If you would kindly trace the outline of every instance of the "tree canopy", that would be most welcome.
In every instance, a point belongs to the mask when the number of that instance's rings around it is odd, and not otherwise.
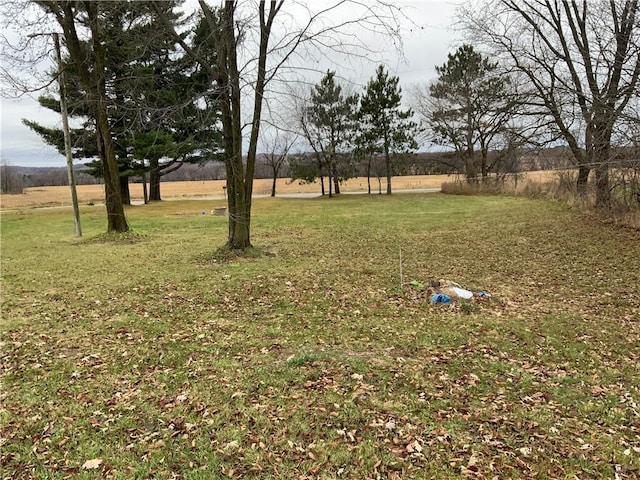
[[[520,102],[512,87],[510,77],[498,69],[498,64],[475,50],[473,46],[465,43],[453,53],[449,53],[447,63],[435,67],[439,78],[428,87],[428,92],[421,92],[417,98],[418,110],[428,125],[432,141],[436,144],[453,148],[457,155],[463,162],[467,179],[472,180],[480,174],[485,178],[494,165],[489,159],[489,150],[493,147],[500,136],[508,136],[513,130],[512,119]]]
[[[150,173],[150,200],[160,200],[160,176],[172,172],[185,163],[201,162],[212,158],[220,142],[217,125],[218,109],[215,101],[207,96],[209,85],[204,82],[197,63],[176,51],[175,39],[158,22],[148,2],[136,2],[130,6],[115,8],[106,16],[105,25],[110,41],[105,60],[105,101],[108,106],[108,119],[118,167],[121,195],[124,203],[129,203],[128,177]],[[92,118],[87,97],[77,88],[78,80],[77,70],[67,61],[68,73],[65,77],[69,85],[73,116],[82,119],[82,128],[73,129],[76,158],[88,158],[97,156],[95,123]],[[62,152],[64,148],[61,130],[47,128],[27,119],[26,124]],[[101,161],[91,161],[89,172],[96,176],[105,176]],[[44,95],[39,101],[45,107],[59,111],[58,101]],[[176,2],[163,2],[162,7],[171,20],[177,23],[177,16],[172,12]],[[193,42],[203,42],[197,30]]]
[[[313,179],[317,176],[328,176],[329,182],[329,197],[334,192],[339,193],[340,182],[349,178],[354,174],[351,151],[357,128],[356,118],[358,107],[358,94],[344,95],[342,86],[336,81],[335,71],[328,71],[319,82],[311,88],[308,104],[304,105],[300,117],[300,126],[317,159],[317,167]],[[310,174],[307,173],[307,182]]]

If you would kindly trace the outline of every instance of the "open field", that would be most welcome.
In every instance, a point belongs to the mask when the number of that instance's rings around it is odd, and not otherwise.
[[[16,195],[0,194],[0,209],[9,209],[39,206],[59,206],[70,205],[70,195],[68,186],[28,187],[23,194]],[[161,192],[163,199],[173,199],[201,197],[223,197],[225,180],[211,181],[163,182],[161,186]],[[408,189],[420,189],[439,188],[443,182],[451,182],[456,176],[440,175],[418,176],[394,177],[392,181],[392,187],[399,190]],[[277,179],[277,194],[306,193],[320,193],[319,183],[301,185],[295,182],[291,183],[289,179]],[[104,202],[104,185],[79,185],[77,189],[79,203],[99,203]],[[367,191],[367,178],[357,178],[346,181],[341,188],[345,192]],[[268,179],[255,179],[254,184],[254,195],[270,195],[272,181]],[[143,195],[142,184],[132,183],[130,187],[131,198],[134,203],[143,201]],[[526,178],[537,180],[546,179],[554,174],[551,172],[530,172],[525,174]],[[372,191],[377,192],[377,179],[372,179]],[[387,188],[384,178],[382,184],[383,192]]]
[[[104,207],[81,205],[84,239],[74,240],[70,208],[26,209],[2,213],[2,362],[0,466],[1,478],[308,479],[513,479],[631,479],[640,476],[640,238],[637,231],[618,229],[581,217],[557,203],[519,198],[411,194],[303,199],[255,199],[252,224],[255,256],[231,258],[214,254],[227,232],[227,218],[199,214],[211,201],[183,200],[126,208],[136,234],[119,239],[100,236],[106,227]],[[413,279],[426,285],[433,278],[449,279],[493,295],[491,300],[435,305]]]

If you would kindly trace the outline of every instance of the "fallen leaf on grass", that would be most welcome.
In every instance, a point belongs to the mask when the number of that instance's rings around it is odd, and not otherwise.
[[[153,450],[165,447],[166,446],[165,442],[161,439],[153,443],[149,446],[149,450]]]
[[[94,459],[88,460],[84,462],[81,468],[83,470],[91,470],[99,468],[102,464],[104,459],[100,458],[96,458]]]
[[[234,440],[229,442],[222,448],[226,451],[231,450],[235,450],[239,449],[240,445],[238,441]]]

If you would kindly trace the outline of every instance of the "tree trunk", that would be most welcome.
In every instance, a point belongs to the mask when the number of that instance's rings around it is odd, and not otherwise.
[[[158,159],[150,160],[149,181],[149,201],[161,201],[160,186],[160,170],[159,163]]]
[[[332,198],[333,194],[333,178],[331,170],[331,168],[329,168],[328,185],[329,183],[329,198]]]
[[[468,150],[464,159],[465,165],[465,171],[468,184],[469,183],[475,183],[477,180],[477,175],[478,173],[476,167],[475,156],[475,152],[472,150]]]
[[[129,228],[125,215],[120,189],[118,169],[113,148],[107,119],[106,108],[101,108],[104,103],[98,100],[98,105],[95,110],[98,153],[102,163],[105,189],[105,202],[108,223],[107,228],[107,232],[127,232]]]
[[[481,174],[484,180],[488,175],[488,151],[484,146],[481,150]]]
[[[583,165],[579,165],[578,170],[578,175],[576,185],[578,194],[582,196],[586,196],[587,192],[588,183],[588,179],[591,169],[589,166]]]
[[[103,75],[106,55],[104,46],[99,32],[98,21],[98,12],[99,6],[93,5],[95,10],[87,6],[87,11],[90,21],[92,32],[92,41],[95,57],[94,85],[85,85],[85,91],[90,92],[95,92],[96,96],[93,110],[96,121],[96,127],[98,151],[102,164],[105,186],[105,203],[108,220],[107,232],[127,232],[129,228],[126,218],[120,192],[119,173],[108,118],[106,99],[106,90],[105,79]]]
[[[366,169],[367,175],[367,183],[368,193],[370,196],[371,192],[371,180],[370,182],[371,174],[371,159],[369,159],[369,160],[367,163],[367,171]]]
[[[233,222],[233,230],[228,246],[229,248],[243,250],[251,247],[250,236],[250,211],[251,205],[246,201],[247,199],[246,195],[240,194],[236,191],[234,207],[235,209],[235,218]]]
[[[120,189],[123,205],[131,205],[131,201],[129,183],[129,177],[119,176],[120,185]]]
[[[276,195],[276,185],[277,179],[279,172],[280,167],[278,163],[272,163],[271,167],[273,175],[272,180],[271,197],[275,197]]]
[[[320,182],[321,188],[321,195],[325,197],[325,188],[323,172],[323,165],[321,159],[320,154],[316,152],[316,161],[318,170],[318,174]]]
[[[82,88],[91,99],[91,113],[96,125],[96,136],[98,155],[100,159],[102,168],[105,188],[105,203],[107,214],[107,232],[127,232],[129,228],[124,211],[120,189],[118,166],[113,145],[107,111],[105,78],[106,50],[99,21],[100,7],[99,2],[85,2],[87,22],[91,31],[90,45],[92,46],[94,63],[91,69],[87,66],[92,62],[87,62],[87,48],[80,41],[76,31],[74,6],[72,2],[52,3],[59,24],[63,28],[65,41],[72,61],[76,65]]]
[[[467,181],[469,183],[475,183],[477,179],[477,170],[473,137],[473,127],[474,123],[471,105],[472,103],[469,99],[466,103],[467,119],[465,127],[466,127],[466,149],[465,166]]]
[[[336,195],[340,194],[340,183],[335,172],[333,177],[334,181],[334,190]]]
[[[611,196],[609,176],[609,164],[611,155],[610,140],[613,133],[604,127],[595,131],[593,148],[591,154],[592,161],[595,166],[596,200],[595,204],[596,208],[605,209],[611,208]]]
[[[250,238],[250,228],[252,193],[262,108],[266,78],[266,66],[268,50],[268,42],[274,18],[280,8],[274,1],[270,2],[270,8],[267,15],[265,11],[265,1],[260,1],[258,5],[259,10],[260,32],[257,72],[254,93],[254,108],[245,170],[242,160],[242,127],[240,93],[240,75],[237,59],[237,47],[235,35],[236,24],[235,15],[236,2],[226,0],[224,7],[223,33],[226,52],[224,60],[226,75],[230,89],[231,132],[233,141],[233,154],[231,159],[232,175],[232,183],[234,183],[235,206],[235,216],[229,215],[232,233],[228,243],[229,248],[242,250],[251,247]]]
[[[611,208],[611,196],[609,176],[609,165],[611,158],[611,138],[613,133],[611,129],[606,127],[605,119],[611,118],[611,112],[595,118],[595,124],[592,149],[590,157],[595,171],[596,195],[596,200],[595,204],[596,208],[606,209]]]
[[[389,150],[387,145],[385,145],[385,167],[386,171],[387,187],[387,192],[386,190],[387,195],[391,195],[392,193],[391,182],[391,162],[390,157]]]
[[[595,204],[596,208],[606,209],[611,208],[611,197],[609,177],[609,168],[608,163],[602,162],[596,166],[595,170],[596,178],[596,202]]]
[[[142,173],[141,178],[142,176],[143,190],[143,200],[145,205],[149,203],[149,199],[147,185],[147,177],[146,173]]]

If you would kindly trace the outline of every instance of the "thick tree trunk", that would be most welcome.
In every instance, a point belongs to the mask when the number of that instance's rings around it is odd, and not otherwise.
[[[129,178],[127,177],[121,176],[119,177],[120,185],[120,189],[121,193],[122,201],[124,205],[131,205],[130,191],[129,186]]]
[[[472,149],[467,151],[464,158],[466,178],[468,183],[475,183],[477,180],[478,172],[476,166],[475,157],[475,153]]]
[[[466,176],[468,184],[469,183],[475,183],[477,180],[477,173],[473,161],[466,161],[465,164]]]
[[[90,19],[92,34],[92,42],[95,54],[95,72],[93,73],[95,84],[85,86],[86,92],[96,92],[94,115],[96,122],[96,128],[99,155],[102,161],[104,179],[105,183],[105,199],[108,221],[108,232],[127,232],[129,228],[125,215],[120,191],[119,172],[109,124],[106,100],[106,88],[104,75],[106,54],[98,26],[99,5],[92,5],[96,10],[91,9],[87,3],[87,12]]]
[[[578,166],[578,174],[576,184],[578,194],[582,196],[586,196],[588,188],[588,179],[591,169],[589,166],[583,165]]]
[[[486,148],[482,148],[481,153],[481,174],[483,178],[483,179],[487,177],[488,177],[488,151]]]
[[[596,166],[595,170],[596,178],[596,208],[607,209],[611,207],[611,197],[609,177],[609,170],[608,163],[604,162]]]
[[[76,65],[82,88],[91,100],[91,112],[96,125],[96,136],[98,155],[100,159],[102,168],[105,188],[105,202],[108,223],[107,232],[127,232],[129,228],[125,215],[121,196],[118,167],[113,146],[107,111],[105,77],[106,51],[102,34],[99,23],[100,7],[99,2],[84,2],[87,23],[91,31],[90,45],[93,49],[92,56],[94,62],[90,70],[91,61],[87,62],[87,54],[92,52],[80,43],[75,24],[75,14],[73,2],[52,2],[52,7],[63,30],[66,45],[73,63]]]
[[[469,105],[467,109],[466,138],[466,149],[465,166],[467,181],[469,183],[476,183],[478,172],[476,163],[474,142],[473,139],[473,126],[474,124],[472,110]]]
[[[243,250],[251,247],[250,236],[250,212],[251,204],[246,201],[247,200],[246,195],[239,193],[236,186],[235,202],[234,203],[235,217],[232,223],[233,226],[231,236],[229,240],[228,247],[232,249],[238,249]]]
[[[369,160],[367,164],[367,182],[368,194],[371,194],[371,180],[370,182],[371,176],[371,160]]]
[[[334,191],[336,195],[340,194],[340,183],[335,172],[333,177],[334,181]]]
[[[105,202],[108,223],[107,228],[107,232],[127,232],[129,228],[125,215],[120,189],[119,174],[111,139],[106,112],[106,108],[102,109],[103,102],[98,101],[98,105],[95,112],[97,127],[97,141],[98,151],[102,164],[105,186]]]
[[[596,120],[596,125],[601,128],[596,128],[593,137],[594,141],[591,154],[592,161],[595,166],[596,200],[595,204],[596,208],[606,209],[611,208],[611,196],[609,176],[609,165],[611,158],[611,144],[612,130],[603,126],[607,124],[603,120],[610,117],[610,113],[607,115],[603,115],[603,118]]]
[[[161,201],[160,184],[160,169],[158,160],[150,160],[149,181],[149,201]]]

